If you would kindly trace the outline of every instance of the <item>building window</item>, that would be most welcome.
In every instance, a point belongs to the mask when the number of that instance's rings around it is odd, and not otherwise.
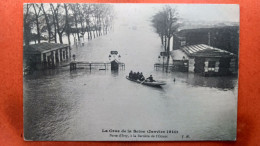
[[[186,45],[186,41],[181,41],[181,46],[185,46]]]
[[[208,66],[208,71],[215,71],[215,67],[216,63],[215,61],[209,61]]]

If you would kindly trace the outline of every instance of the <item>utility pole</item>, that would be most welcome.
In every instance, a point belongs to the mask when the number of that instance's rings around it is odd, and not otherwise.
[[[209,47],[211,42],[210,41],[210,32],[208,32],[208,43]]]

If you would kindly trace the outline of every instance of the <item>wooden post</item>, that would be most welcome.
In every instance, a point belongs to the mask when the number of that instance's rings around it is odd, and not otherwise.
[[[46,60],[46,68],[50,67],[49,66],[49,63],[47,54],[47,52],[45,56]]]
[[[54,68],[56,65],[56,54],[54,50],[52,53],[53,65]]]
[[[41,53],[41,60],[42,68],[44,68],[44,53]]]
[[[69,45],[68,49],[69,53],[69,57],[71,60],[71,47]]]
[[[60,50],[59,49],[57,50],[58,62],[60,63],[61,62],[60,57]]]
[[[69,48],[67,46],[65,50],[66,54],[65,52],[66,56],[65,54],[66,58],[67,62],[69,59]]]
[[[61,63],[63,60],[62,49],[59,49],[59,59]]]

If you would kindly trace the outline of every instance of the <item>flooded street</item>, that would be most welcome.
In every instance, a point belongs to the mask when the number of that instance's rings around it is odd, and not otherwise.
[[[152,29],[149,25],[137,25],[137,29],[132,29],[132,26],[118,24],[114,29],[106,35],[97,38],[85,43],[84,47],[75,48],[75,45],[72,51],[76,56],[77,61],[107,62],[110,51],[117,50],[122,57],[120,61],[125,63],[125,69],[118,72],[111,72],[110,70],[86,69],[82,69],[70,72],[69,69],[52,70],[30,76],[24,78],[24,123],[25,138],[35,140],[95,140],[98,136],[100,140],[113,139],[106,133],[102,133],[102,129],[116,129],[120,130],[124,129],[147,130],[178,130],[178,134],[174,135],[169,135],[168,139],[174,140],[181,139],[182,135],[189,135],[191,140],[208,140],[206,139],[217,140],[225,139],[232,140],[236,136],[237,90],[237,77],[228,76],[226,77],[205,77],[191,73],[182,73],[178,72],[166,73],[159,71],[155,71],[153,66],[158,60],[158,55],[162,50],[159,36]],[[151,73],[156,79],[165,81],[167,84],[161,88],[155,88],[135,83],[130,81],[125,78],[128,74],[130,70],[143,72],[144,76],[148,77]],[[127,140],[136,140],[134,138]],[[176,81],[172,82],[175,77]]]

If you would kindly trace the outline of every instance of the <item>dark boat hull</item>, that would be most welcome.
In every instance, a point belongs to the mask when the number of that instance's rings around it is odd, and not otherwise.
[[[127,79],[134,82],[145,85],[153,87],[161,87],[161,85],[165,85],[165,83],[161,82],[155,82],[157,81],[153,82],[143,82],[136,80],[130,79],[127,75],[126,78]]]

